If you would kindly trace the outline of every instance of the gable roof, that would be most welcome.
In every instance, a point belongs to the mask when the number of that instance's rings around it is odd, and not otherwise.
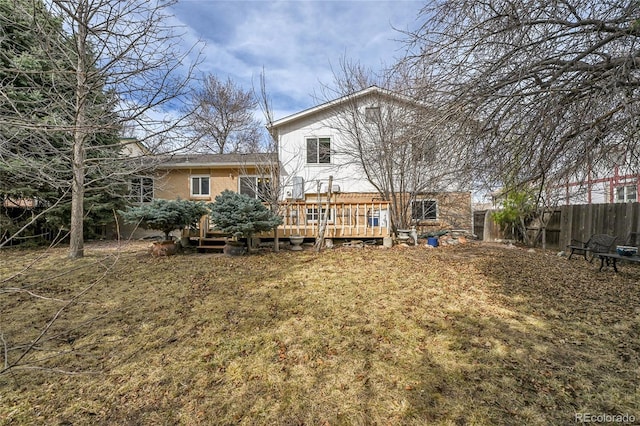
[[[151,151],[140,141],[136,138],[130,137],[120,137],[119,141],[128,156],[151,155]]]
[[[351,101],[366,97],[372,95],[376,95],[389,98],[398,101],[418,105],[422,105],[422,103],[410,97],[374,85],[367,88],[324,103],[319,105],[282,118],[273,122],[269,129],[276,129],[282,126],[314,115]]]

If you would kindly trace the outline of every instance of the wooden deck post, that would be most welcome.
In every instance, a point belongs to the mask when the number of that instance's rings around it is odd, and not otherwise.
[[[318,252],[320,251],[324,242],[325,233],[328,219],[330,212],[332,192],[332,186],[333,176],[331,175],[328,182],[327,197],[326,208],[325,213],[322,219],[322,223],[319,224],[318,238],[317,238],[315,250]],[[318,220],[320,219],[321,207],[320,199],[318,198],[319,209],[318,210]]]

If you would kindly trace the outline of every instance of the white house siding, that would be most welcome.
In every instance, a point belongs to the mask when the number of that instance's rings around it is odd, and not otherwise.
[[[557,204],[586,204],[590,203],[594,204],[607,203],[609,202],[609,182],[599,182],[597,183],[593,183],[590,187],[585,184],[570,184],[562,188],[559,192],[559,196],[560,202]]]
[[[304,178],[304,193],[309,194],[318,193],[318,182],[325,187],[328,183],[329,176],[333,176],[333,186],[339,186],[341,192],[358,193],[365,193],[376,192],[376,190],[368,181],[357,165],[352,163],[349,157],[341,153],[342,144],[339,133],[328,125],[329,118],[326,114],[322,116],[314,115],[279,127],[279,152],[281,164],[285,171],[283,181],[285,188],[285,193],[293,193],[293,187],[292,176],[298,176]],[[331,141],[331,164],[307,164],[307,155],[306,140],[310,137],[329,137]]]
[[[625,170],[615,169],[613,173],[596,176],[593,173],[589,178],[582,182],[572,182],[558,187],[557,192],[558,204],[594,204],[628,202],[637,202],[640,198],[640,189],[638,185],[640,178],[639,174]],[[621,198],[620,190],[624,191]]]

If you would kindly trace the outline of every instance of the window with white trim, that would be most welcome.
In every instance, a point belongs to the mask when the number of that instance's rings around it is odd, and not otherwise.
[[[191,196],[196,197],[206,197],[210,195],[210,176],[191,176]]]
[[[319,223],[319,220],[323,220],[325,214],[327,210],[324,207],[320,209],[320,216],[318,216],[318,207],[306,207],[306,223]],[[333,223],[333,213],[334,213],[333,209],[329,209],[327,223]]]
[[[422,200],[416,200],[412,201],[411,205],[411,209],[412,219],[417,221],[430,220],[437,220],[437,201],[429,199],[424,199]]]
[[[620,186],[615,189],[615,202],[621,203],[626,202],[637,202],[637,185],[626,185],[624,186]]]
[[[270,192],[270,183],[271,181],[269,177],[257,176],[241,176],[239,180],[240,184],[239,192],[252,198],[258,199],[261,201],[266,201]]]
[[[327,164],[331,162],[331,141],[329,137],[320,137],[318,138],[315,137],[306,139],[307,157],[307,164]]]

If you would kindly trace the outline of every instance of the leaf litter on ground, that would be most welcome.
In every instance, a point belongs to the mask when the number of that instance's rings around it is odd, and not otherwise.
[[[20,366],[0,376],[0,424],[58,423],[97,424],[228,424],[492,424],[568,424],[580,413],[639,416],[640,398],[636,384],[640,379],[640,267],[622,263],[618,274],[581,259],[569,260],[549,251],[535,253],[488,244],[476,243],[444,248],[338,248],[317,253],[310,251],[254,254],[237,258],[193,253],[163,258],[148,257],[145,245],[89,245],[86,258],[76,262],[66,259],[64,248],[50,251],[25,271],[15,276],[40,250],[4,250],[0,252],[0,330],[10,363],[37,334],[62,304],[102,273],[106,276],[63,313],[42,341],[21,362]],[[1,290],[22,287],[45,298]]]

